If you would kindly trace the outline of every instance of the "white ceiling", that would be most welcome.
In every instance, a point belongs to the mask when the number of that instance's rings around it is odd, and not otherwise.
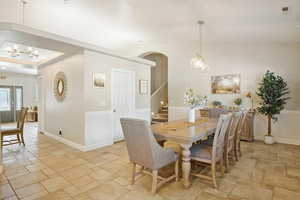
[[[210,43],[300,43],[300,0],[68,0],[66,4],[63,0],[29,0],[25,8],[25,25],[31,26],[35,28],[80,40],[116,50],[121,49],[125,49],[138,44],[145,45],[165,44],[188,45],[197,41],[197,30],[196,21],[200,19],[205,20],[206,24],[204,30],[205,38],[205,42]],[[7,21],[17,23],[22,23],[22,10],[18,0],[0,0],[0,21]],[[288,16],[282,16],[281,9],[284,6],[290,6],[291,10]]]

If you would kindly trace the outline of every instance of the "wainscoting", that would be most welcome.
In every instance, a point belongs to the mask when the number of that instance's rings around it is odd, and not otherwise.
[[[276,142],[288,144],[300,145],[300,135],[299,131],[300,115],[300,110],[291,111],[285,110],[281,114],[277,123],[273,124],[272,128],[272,132]],[[255,118],[254,127],[254,134],[256,140],[263,140],[264,136],[267,132],[267,118],[259,114],[256,114]],[[188,108],[186,107],[175,107],[169,106],[169,120],[175,120],[180,119],[187,118]],[[197,111],[197,117],[200,117],[200,113]]]

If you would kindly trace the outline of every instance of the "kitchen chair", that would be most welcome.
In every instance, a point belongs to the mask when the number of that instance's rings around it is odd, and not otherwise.
[[[178,155],[171,149],[165,149],[158,144],[147,121],[137,119],[125,118],[120,119],[129,155],[130,161],[133,164],[132,179],[131,183],[134,184],[136,177],[144,173],[153,176],[152,185],[152,194],[156,193],[157,189],[165,183],[175,179],[178,181]],[[175,163],[175,175],[165,178],[158,176],[158,170],[172,163]],[[140,172],[136,173],[136,165],[140,165],[142,167]],[[150,173],[143,169],[149,169],[153,172]],[[160,181],[158,184],[158,179]]]

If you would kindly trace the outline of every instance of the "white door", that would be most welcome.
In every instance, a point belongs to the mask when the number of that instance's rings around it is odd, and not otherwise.
[[[114,141],[118,141],[124,139],[123,133],[121,128],[120,119],[122,117],[128,117],[134,112],[135,106],[135,73],[132,71],[128,71],[117,69],[113,69],[112,72],[112,106],[114,122]]]

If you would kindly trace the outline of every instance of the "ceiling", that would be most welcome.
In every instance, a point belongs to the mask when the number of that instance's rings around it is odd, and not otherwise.
[[[196,21],[200,19],[206,22],[204,29],[204,38],[206,43],[300,43],[300,0],[189,0],[70,0],[66,1],[62,0],[28,0],[28,4],[25,6],[24,15],[24,23],[29,26],[46,31],[116,50],[126,49],[136,45],[148,45],[155,46],[155,44],[178,45],[188,45],[197,42],[197,28]],[[22,23],[22,8],[18,0],[1,0],[0,13],[0,21],[7,21],[15,23]],[[281,10],[283,6],[290,6],[290,11],[287,16],[283,16]]]

